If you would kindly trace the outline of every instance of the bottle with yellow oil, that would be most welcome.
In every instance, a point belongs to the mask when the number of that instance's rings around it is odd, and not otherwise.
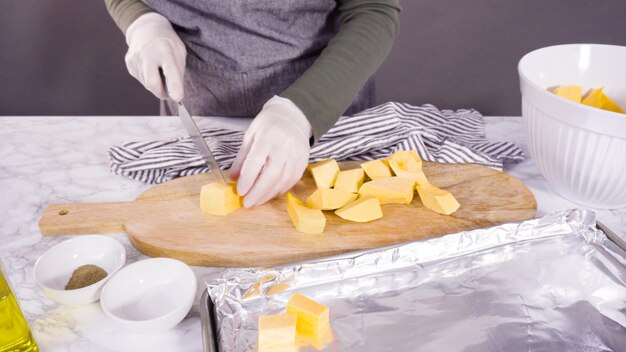
[[[39,351],[38,347],[33,338],[27,323],[5,278],[0,264],[0,352],[35,352]]]

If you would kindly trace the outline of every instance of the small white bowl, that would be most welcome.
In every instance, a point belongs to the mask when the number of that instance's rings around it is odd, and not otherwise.
[[[522,94],[522,114],[525,120],[529,149],[541,172],[556,192],[567,199],[586,206],[599,209],[626,207],[626,115],[591,107],[570,101],[549,92],[548,88],[561,85],[582,85],[585,89],[605,87],[605,93],[619,104],[622,108],[626,108],[626,47],[619,46],[588,44],[570,44],[542,48],[525,55],[519,62],[520,85]]]
[[[195,299],[197,282],[194,274],[190,267],[178,260],[166,258],[152,258],[133,263],[124,268],[108,281],[103,290],[100,303],[105,314],[121,328],[135,332],[154,332],[166,330],[171,328],[183,320],[191,308]]]
[[[42,254],[35,264],[33,272],[34,279],[48,297],[61,304],[78,305],[91,303],[99,299],[102,288],[107,280],[124,265],[126,258],[125,248],[116,240],[106,236],[96,235],[90,235],[76,237],[62,242],[52,247]],[[68,282],[74,270],[81,266],[88,264],[96,265],[108,272],[107,277],[91,285],[79,289],[65,290],[65,286]]]

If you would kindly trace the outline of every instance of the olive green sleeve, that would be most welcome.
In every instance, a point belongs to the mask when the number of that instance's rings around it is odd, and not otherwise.
[[[312,126],[315,140],[317,140],[333,126],[339,117],[348,107],[356,95],[388,55],[392,47],[399,26],[398,19],[401,8],[398,0],[337,0],[340,25],[338,32],[307,71],[280,95],[291,100],[302,110]],[[140,16],[153,10],[139,0],[105,0],[108,11],[119,28],[124,32],[132,22]]]
[[[128,27],[141,15],[154,11],[140,0],[104,0],[108,11],[111,16],[118,27],[125,33]]]
[[[391,50],[399,25],[398,19],[401,8],[398,0],[337,0],[340,17],[340,29],[311,67],[280,95],[291,100],[302,110],[312,126],[314,137],[316,141],[334,125],[340,116],[349,106],[356,95],[385,59]]]

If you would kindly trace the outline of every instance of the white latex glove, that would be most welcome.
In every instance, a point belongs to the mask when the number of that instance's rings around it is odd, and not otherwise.
[[[163,16],[157,13],[148,13],[137,18],[128,28],[126,32],[126,41],[129,47],[125,59],[128,72],[141,83],[148,90],[161,99],[168,99],[168,94],[175,102],[183,99],[183,76],[185,68],[186,52],[185,46],[172,27],[169,21]],[[164,86],[158,69],[161,68],[166,79],[167,91]]]
[[[279,194],[285,193],[299,181],[308,163],[310,149],[309,140],[312,134],[312,128],[302,111],[290,100],[282,97],[274,96],[264,105],[262,110],[255,118],[246,132],[241,149],[232,166],[230,174],[233,179],[238,180],[237,189],[238,195],[245,196],[243,203],[245,207],[249,207],[262,204]]]

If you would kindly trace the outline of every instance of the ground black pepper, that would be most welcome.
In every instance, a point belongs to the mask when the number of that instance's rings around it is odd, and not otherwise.
[[[70,290],[82,288],[88,286],[97,282],[103,279],[108,275],[106,271],[98,266],[94,265],[83,265],[74,270],[70,279],[65,287],[65,290]]]

